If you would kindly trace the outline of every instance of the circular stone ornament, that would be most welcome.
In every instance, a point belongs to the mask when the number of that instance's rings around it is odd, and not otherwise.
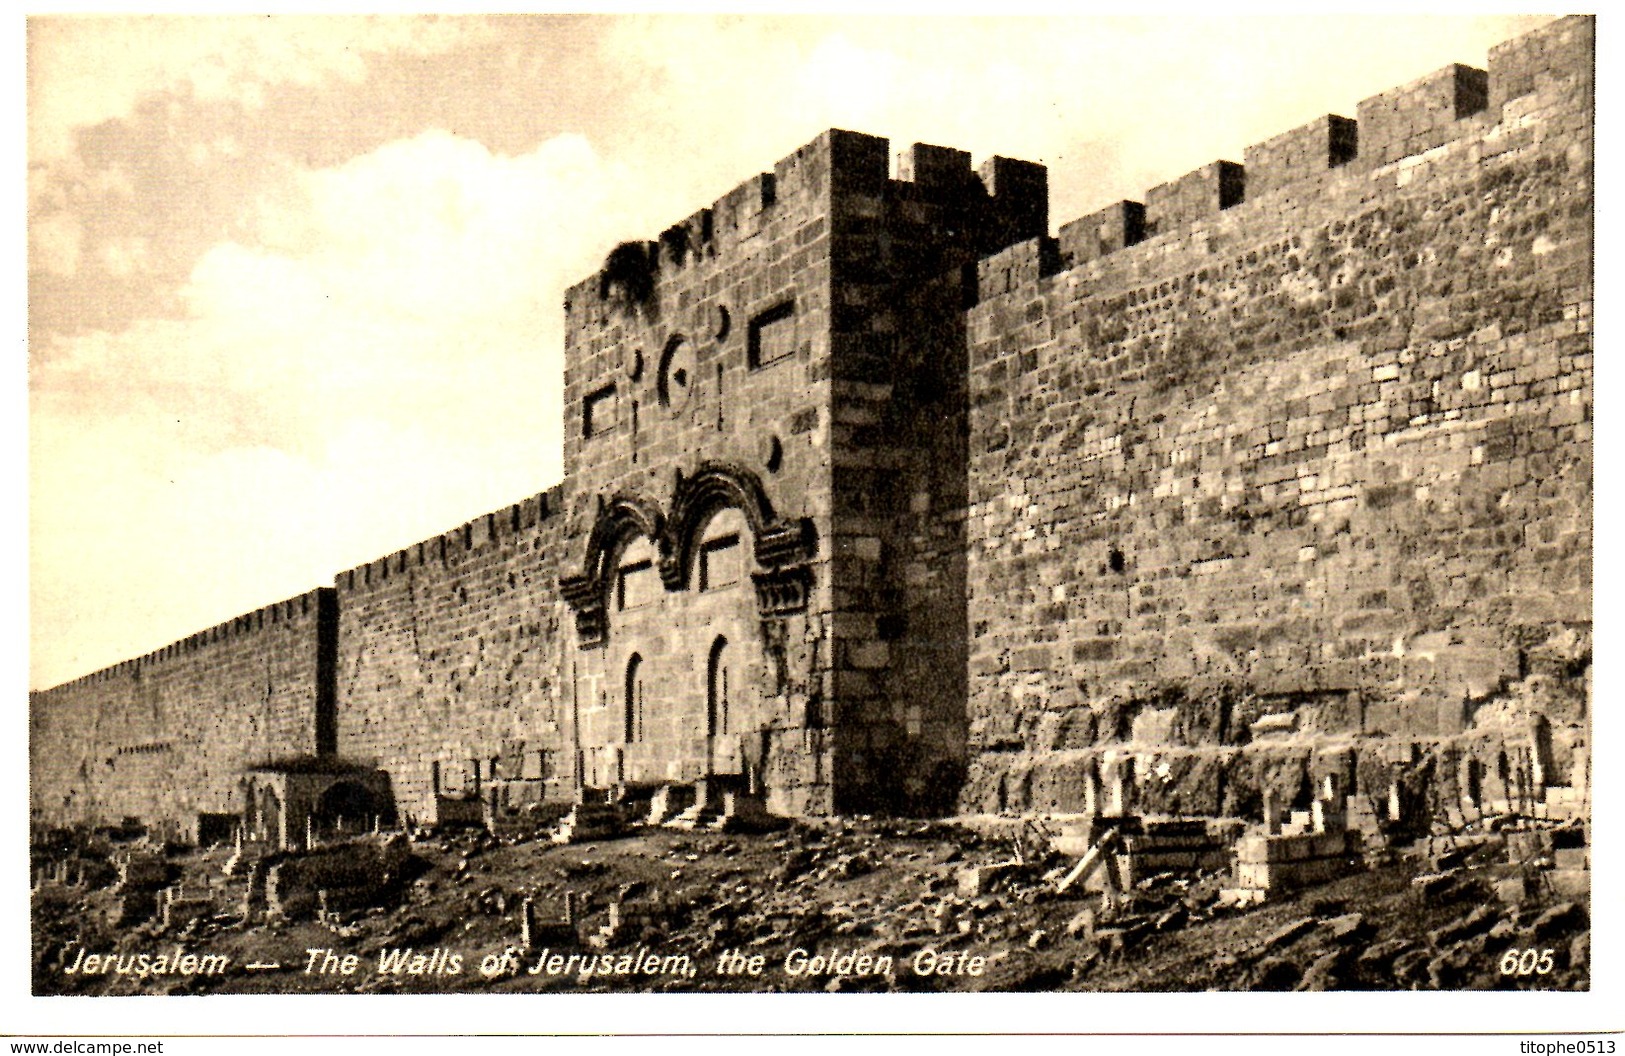
[[[640,380],[644,372],[644,358],[643,351],[639,348],[631,348],[625,353],[623,364],[626,375],[634,382]]]
[[[697,378],[694,345],[679,334],[669,340],[662,355],[657,378],[657,397],[660,404],[674,412],[681,410],[688,401],[691,390]]]

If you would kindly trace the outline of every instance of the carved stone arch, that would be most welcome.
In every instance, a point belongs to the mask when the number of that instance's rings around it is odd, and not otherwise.
[[[669,549],[662,554],[661,575],[669,590],[685,589],[690,582],[701,529],[713,514],[726,507],[741,510],[752,535],[754,560],[759,568],[765,570],[808,562],[816,550],[815,532],[809,519],[789,520],[779,518],[758,476],[748,469],[728,463],[705,462],[693,474],[685,475],[679,469],[666,527]]]
[[[759,477],[750,470],[730,463],[705,462],[692,475],[678,472],[666,528],[669,545],[661,564],[661,576],[669,590],[684,590],[691,581],[701,530],[714,513],[727,507],[741,510],[752,536],[755,569],[751,577],[756,590],[759,613],[765,617],[805,611],[810,594],[812,579],[810,562],[816,552],[816,532],[809,518],[787,519],[778,516]]]
[[[606,501],[600,496],[594,522],[589,535],[581,573],[559,579],[561,593],[575,613],[579,645],[585,649],[606,642],[608,630],[608,595],[613,583],[615,556],[625,541],[636,536],[648,537],[655,546],[663,567],[669,549],[663,516],[657,503],[641,496],[618,495]]]
[[[639,535],[649,538],[662,555],[667,551],[665,520],[657,503],[641,496],[618,495],[605,502],[601,498],[598,512],[588,540],[585,573],[606,587],[612,578],[615,553],[629,537]]]

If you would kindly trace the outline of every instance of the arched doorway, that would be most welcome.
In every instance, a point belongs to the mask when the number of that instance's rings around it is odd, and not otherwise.
[[[710,648],[707,664],[707,735],[714,738],[730,733],[730,685],[729,648],[726,636],[718,635]]]
[[[318,799],[313,814],[313,822],[318,831],[324,835],[339,835],[369,831],[376,821],[380,823],[392,822],[392,808],[386,803],[381,803],[374,793],[357,782],[341,780],[328,787]]]
[[[643,662],[640,654],[634,652],[627,662],[623,694],[624,708],[624,741],[629,744],[644,741],[647,731],[647,718],[645,712],[643,670]]]

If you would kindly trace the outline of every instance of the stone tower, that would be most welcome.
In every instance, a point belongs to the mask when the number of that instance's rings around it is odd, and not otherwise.
[[[1035,164],[994,157],[975,173],[966,152],[916,144],[890,177],[887,140],[832,130],[649,243],[625,243],[567,297],[565,474],[569,487],[562,592],[574,612],[577,650],[567,658],[571,721],[587,788],[718,779],[763,791],[771,809],[800,814],[902,802],[923,806],[963,762],[965,649],[963,521],[967,413],[964,319],[966,272],[982,255],[1047,231],[1046,172]]]

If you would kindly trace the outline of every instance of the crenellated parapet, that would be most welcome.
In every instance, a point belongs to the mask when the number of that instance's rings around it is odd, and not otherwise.
[[[323,587],[255,609],[142,655],[122,661],[61,684],[46,692],[127,678],[138,678],[143,671],[165,662],[189,656],[223,643],[227,643],[255,635],[268,629],[315,619],[319,613],[323,597],[332,593],[332,588]]]
[[[534,534],[549,518],[557,516],[562,509],[564,489],[561,484],[503,508],[472,519],[455,528],[359,566],[340,572],[335,579],[336,588],[342,592],[362,590],[387,583],[391,577],[433,563],[447,565],[456,562],[461,556],[492,546],[502,546]]]
[[[1388,168],[1488,130],[1502,122],[1504,106],[1558,80],[1581,86],[1589,97],[1594,74],[1594,17],[1570,16],[1491,49],[1487,70],[1456,63],[1358,102],[1355,119],[1331,113],[1245,149],[1245,165],[1222,159],[1149,189],[1143,204],[1126,200],[1061,226],[1054,249],[1010,246],[980,268],[979,299],[1007,291],[1011,272],[1024,272],[1037,260],[1043,277],[1080,266],[1143,242],[1178,238],[1227,211],[1289,189],[1312,187],[1333,172],[1354,180],[1379,176]]]
[[[601,270],[567,290],[565,308],[573,329],[577,321],[608,323],[613,315],[657,313],[657,289],[683,273],[773,238],[775,225],[800,226],[808,216],[829,214],[831,224],[864,216],[865,201],[889,196],[899,201],[951,206],[963,210],[970,230],[957,233],[983,253],[1044,232],[1048,223],[1047,177],[1044,165],[994,155],[973,169],[969,152],[919,143],[898,153],[894,167],[887,139],[833,129],[690,216],[668,228],[653,240],[625,242],[610,252]],[[797,246],[809,245],[828,230],[822,223],[804,231]]]

